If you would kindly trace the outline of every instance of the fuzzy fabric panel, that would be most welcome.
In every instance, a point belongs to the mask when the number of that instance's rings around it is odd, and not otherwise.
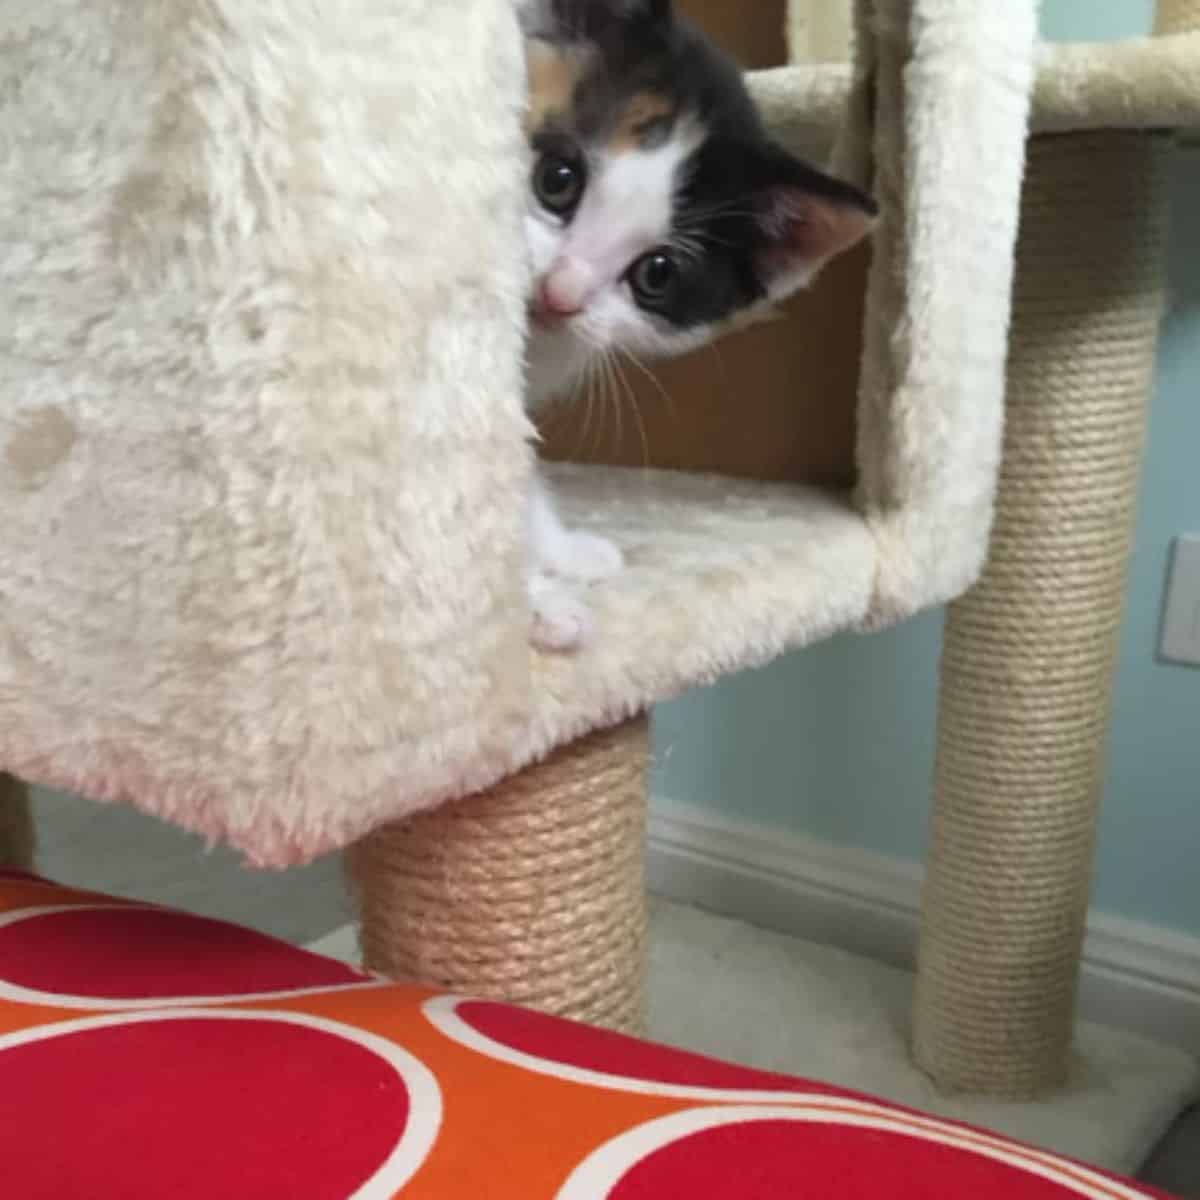
[[[520,757],[529,758],[599,724],[611,724],[692,686],[712,683],[728,673],[766,664],[787,650],[808,645],[859,623],[868,611],[875,571],[876,550],[868,527],[847,498],[809,487],[763,484],[707,475],[559,465],[550,474],[570,521],[614,538],[625,551],[628,570],[592,590],[599,634],[580,656],[539,659],[536,721]]]
[[[1199,32],[1128,39],[1112,43],[1042,44],[1036,50],[1036,71],[1029,125],[1034,134],[1112,129],[1177,130],[1187,133],[1200,130],[1200,36]],[[848,104],[864,101],[873,90],[873,63],[858,72],[847,63],[820,63],[776,68],[750,74],[749,85],[774,134],[795,151],[816,160],[827,157],[845,123]],[[852,161],[838,166],[849,175],[870,178],[868,160],[856,169]],[[869,153],[869,142],[858,147]]]
[[[0,513],[0,762],[25,777],[104,799],[121,799],[246,850],[258,862],[287,862],[346,839],[360,799],[395,790],[394,810],[412,796],[450,792],[509,763],[514,731],[530,723],[532,684],[521,573],[527,481],[532,464],[520,377],[525,323],[523,53],[510,0],[343,0],[331,5],[298,0],[0,0],[0,137]]]
[[[305,856],[332,849],[386,822],[493,785],[575,738],[642,713],[654,703],[736,671],[768,663],[783,652],[816,642],[860,623],[867,614],[875,576],[875,544],[866,523],[847,497],[804,486],[759,483],[693,473],[555,464],[547,474],[569,523],[613,539],[625,552],[625,570],[585,591],[595,622],[594,634],[580,652],[567,655],[531,653],[535,697],[527,722],[513,725],[501,755],[464,762],[465,772],[439,788],[426,777],[413,787],[415,761],[395,760],[396,777],[384,788],[360,793],[353,805],[301,830]]]
[[[820,63],[797,66],[786,66],[750,73],[747,78],[751,92],[773,135],[794,152],[813,161],[823,161],[828,158],[838,132],[844,122],[853,78],[853,69],[850,63]]]
[[[1109,128],[1200,130],[1200,31],[1163,36],[1139,38],[1109,44],[1047,45],[1040,48],[1032,125],[1037,132],[1059,132]]]
[[[879,572],[869,625],[885,624],[958,595],[976,579],[986,555],[1000,453],[1014,260],[1036,44],[1037,0],[982,6],[973,0],[861,0],[857,41],[860,52],[874,66],[873,119],[864,132],[872,137],[874,184],[882,212],[869,288],[859,409],[860,500],[879,543]],[[852,143],[841,147],[847,163],[855,163]]]
[[[852,46],[853,0],[788,0],[787,27],[789,58],[793,63],[840,63],[850,60]]]

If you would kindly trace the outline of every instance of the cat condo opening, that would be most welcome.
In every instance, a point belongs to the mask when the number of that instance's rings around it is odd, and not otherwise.
[[[370,967],[629,1029],[641,1023],[645,958],[643,844],[650,705],[839,631],[873,629],[961,595],[981,573],[1000,479],[998,542],[983,587],[952,611],[947,638],[939,799],[916,1039],[920,1062],[947,1084],[1024,1095],[1060,1081],[1069,1046],[1087,824],[1110,653],[1095,627],[1111,625],[1128,539],[1126,512],[1161,291],[1161,168],[1170,143],[1142,132],[1195,119],[1200,101],[1100,54],[1089,69],[1036,52],[1034,0],[984,7],[971,0],[858,0],[856,65],[789,65],[756,73],[751,84],[778,136],[874,191],[882,210],[873,246],[833,265],[787,317],[663,372],[671,403],[649,388],[619,442],[553,468],[571,520],[618,540],[628,568],[591,590],[596,636],[573,656],[533,652],[522,575],[523,506],[533,464],[520,397],[525,300],[521,45],[511,0],[406,9],[359,0],[337,6],[179,3],[164,24],[135,19],[124,0],[72,0],[22,19],[45,36],[4,41],[0,62],[22,85],[0,90],[0,121],[14,155],[0,216],[15,246],[0,289],[0,363],[9,400],[0,417],[0,764],[17,777],[137,807],[239,848],[258,865],[283,866],[347,846]],[[1038,623],[1038,672],[1056,663],[1093,708],[1066,724],[1077,764],[1049,849],[1013,834],[1023,815],[996,757],[1028,681],[1018,611],[1045,612],[1023,589],[1054,590],[1022,560],[1095,561],[1071,531],[1029,519],[1029,502],[1058,511],[1078,493],[1107,522],[1119,494],[1102,580],[1076,573],[1081,640],[1064,663],[1058,624]],[[1046,459],[1061,395],[1086,429],[1115,427],[1083,403],[1066,362],[1094,372],[1115,311],[1122,334],[1102,370],[1118,379],[1119,454],[1090,459],[1080,484],[1070,454]],[[1127,130],[1035,142],[1019,253],[1006,460],[1000,471],[1014,257],[1031,96],[1063,128],[1087,128],[1093,111],[1119,114]],[[753,66],[770,66],[780,39],[730,5],[695,5],[697,15],[753,37]],[[987,905],[1007,905],[1017,926],[1057,931],[1054,940],[988,938]],[[969,894],[980,852],[1016,890]],[[20,791],[7,784],[0,833],[21,840]],[[1089,162],[1086,204],[1053,203],[1056,188],[1078,187],[1078,161]],[[575,453],[578,431],[550,427],[552,458]],[[1053,92],[1060,66],[1099,83]],[[1020,781],[1058,779],[1057,764],[1041,762]],[[1115,259],[1125,270],[1097,279],[1085,264]],[[1025,864],[1054,876],[1020,887]]]
[[[603,402],[559,404],[540,419],[544,455],[551,459],[715,473],[742,478],[810,484],[844,492],[855,483],[856,411],[871,247],[868,242],[829,263],[814,284],[777,307],[770,317],[673,362],[647,363],[653,378],[630,361]],[[788,62],[784,0],[744,7],[724,0],[685,0],[676,6],[762,81],[782,76],[771,71]],[[788,147],[817,165],[827,162],[843,101],[841,97],[831,111],[827,104],[804,114],[814,123],[808,130],[775,120],[776,133],[785,133]]]

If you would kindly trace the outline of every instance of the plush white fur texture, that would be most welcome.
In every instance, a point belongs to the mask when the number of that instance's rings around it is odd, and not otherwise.
[[[611,537],[623,550],[626,569],[588,591],[597,629],[586,647],[575,656],[540,656],[536,665],[537,699],[533,726],[516,751],[519,762],[589,730],[637,714],[650,703],[737,670],[768,663],[787,647],[808,644],[860,622],[868,611],[876,556],[868,529],[847,499],[810,488],[741,482],[719,477],[627,469],[593,469],[559,464],[548,472],[569,526]]]
[[[871,68],[875,101],[870,125],[860,131],[872,141],[869,161],[855,148],[853,123],[842,142],[840,158],[848,171],[869,162],[882,212],[869,284],[859,405],[860,502],[877,539],[879,566],[869,626],[883,625],[958,595],[977,578],[986,554],[1001,444],[1012,281],[1037,30],[1037,0],[1009,0],[1003,5],[980,5],[974,0],[873,0],[859,7],[859,66]]]
[[[755,101],[775,136],[792,151],[814,162],[827,160],[838,132],[844,123],[854,70],[849,62],[780,67],[754,72],[748,76],[748,85]]]
[[[19,774],[102,798],[121,798],[279,864],[338,843],[372,822],[510,767],[514,728],[526,727],[532,690],[521,569],[531,457],[521,383],[526,277],[521,226],[525,188],[522,48],[509,0],[346,0],[320,5],[301,0],[0,0],[0,137],[0,513],[0,762]]]
[[[790,60],[795,63],[837,63],[850,61],[852,54],[853,0],[791,0],[788,6],[787,38]]]
[[[1200,129],[1200,32],[1132,39],[1112,44],[1050,45],[1040,48],[1033,117],[1034,128],[1040,131],[1053,132],[1095,128]]]
[[[1200,32],[1103,43],[1043,44],[1036,49],[1034,90],[1028,124],[1032,133],[1051,133],[1103,129],[1200,131]],[[855,74],[850,63],[829,63],[782,67],[755,73],[750,78],[751,91],[778,137],[794,151],[820,159],[828,155],[842,123]]]

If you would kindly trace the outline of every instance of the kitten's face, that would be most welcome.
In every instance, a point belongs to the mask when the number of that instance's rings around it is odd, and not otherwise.
[[[534,157],[526,226],[536,282],[531,306],[530,391],[534,404],[565,388],[599,350],[619,349],[647,358],[666,358],[692,349],[809,282],[824,263],[866,235],[875,209],[868,197],[802,163],[768,139],[735,65],[671,12],[669,0],[532,0],[526,11],[531,105],[527,124]]]

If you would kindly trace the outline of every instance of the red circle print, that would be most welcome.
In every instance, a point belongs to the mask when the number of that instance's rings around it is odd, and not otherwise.
[[[408,1089],[394,1066],[359,1043],[323,1030],[276,1019],[164,1019],[158,1015],[150,1019],[99,1018],[110,1023],[44,1037],[0,1049],[0,1146],[5,1195],[30,1200],[214,1200],[345,1200],[378,1172],[400,1140],[411,1115]]]
[[[644,1042],[630,1037],[533,1012],[487,1002],[461,1002],[455,1011],[464,1024],[502,1046],[550,1063],[627,1079],[672,1086],[788,1093],[820,1093],[825,1089],[784,1075],[771,1074]]]
[[[1129,1194],[1115,1189],[1107,1193],[1099,1179],[1082,1191],[1012,1165],[957,1148],[896,1133],[838,1125],[777,1120],[732,1124],[685,1136],[656,1151],[630,1168],[608,1194],[609,1200],[660,1200],[664,1197],[702,1197],[706,1200],[795,1200],[798,1196],[837,1197],[841,1200],[876,1200],[882,1194],[893,1200],[1077,1200],[1081,1196],[1118,1198]]]
[[[123,906],[115,908],[82,907],[25,915],[0,925],[0,981],[44,994],[110,1000],[242,996],[364,982],[364,977],[343,965],[309,953],[253,931],[216,920],[156,909]]]

